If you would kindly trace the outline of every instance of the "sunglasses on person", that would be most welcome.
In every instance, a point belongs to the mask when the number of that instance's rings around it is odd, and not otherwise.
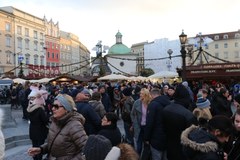
[[[60,106],[56,104],[54,104],[53,103],[52,108],[55,108],[57,110],[62,107],[64,106]]]

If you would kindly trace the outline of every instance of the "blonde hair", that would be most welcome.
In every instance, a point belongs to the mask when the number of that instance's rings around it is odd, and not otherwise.
[[[150,96],[150,91],[148,89],[144,88],[142,88],[140,92],[143,94],[143,100],[142,101],[143,103],[148,105],[152,99],[151,94]]]
[[[198,108],[195,108],[193,111],[194,116],[199,120],[201,118],[208,120],[210,120],[212,117],[212,115],[209,108],[200,108],[202,109]]]
[[[118,160],[139,160],[139,156],[132,146],[126,143],[121,143],[117,146],[120,148],[121,152],[120,156]]]

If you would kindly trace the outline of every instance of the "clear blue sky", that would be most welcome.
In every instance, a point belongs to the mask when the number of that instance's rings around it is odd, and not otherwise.
[[[98,40],[102,40],[102,44],[109,46],[115,44],[115,35],[118,30],[123,34],[123,43],[129,47],[133,44],[145,41],[151,42],[155,39],[165,38],[169,38],[170,40],[177,39],[183,28],[188,37],[196,36],[195,35],[200,32],[203,34],[236,31],[240,28],[240,23],[239,19],[240,15],[240,0],[167,0],[169,1],[163,0],[1,0],[0,6],[12,6],[31,14],[41,18],[45,15],[48,20],[52,18],[54,22],[59,21],[60,29],[67,32],[71,32],[77,35],[82,43],[93,53],[92,48],[97,44]]]

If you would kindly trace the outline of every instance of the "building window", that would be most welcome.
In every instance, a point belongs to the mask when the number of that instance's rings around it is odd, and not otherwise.
[[[214,40],[219,40],[219,35],[215,35],[214,38]]]
[[[52,53],[52,57],[54,60],[54,53]]]
[[[38,38],[37,35],[37,31],[34,31],[34,38],[37,39]]]
[[[215,49],[218,49],[219,48],[218,44],[215,44]]]
[[[34,58],[34,65],[38,65],[38,56],[35,55]]]
[[[223,37],[223,39],[228,39],[228,35],[226,33]]]
[[[239,43],[237,42],[235,42],[235,47],[239,47]]]
[[[17,40],[18,49],[19,47],[21,50],[22,46],[22,40],[23,39],[19,38]]]
[[[40,43],[40,51],[43,52],[44,47],[44,43]]]
[[[44,65],[44,56],[41,56],[40,59],[40,65]]]
[[[124,62],[120,62],[120,66],[123,67],[124,66]]]
[[[240,34],[238,33],[236,33],[235,36],[235,38],[240,38]]]
[[[40,33],[40,40],[43,40],[43,33]]]
[[[29,49],[29,40],[27,38],[25,41],[25,49]]]
[[[30,64],[29,63],[30,56],[26,56],[26,64]]]
[[[29,37],[29,29],[27,28],[25,28],[25,36],[28,37]]]
[[[11,27],[10,23],[6,23],[5,28],[7,32],[10,32],[11,31]]]
[[[11,58],[10,53],[7,53],[6,56],[6,62],[7,64],[11,64]]]
[[[239,51],[235,51],[235,58],[239,58],[240,56],[239,55]]]
[[[50,53],[48,51],[48,58],[50,58]]]
[[[22,27],[21,26],[17,26],[17,34],[22,35]]]
[[[224,59],[228,59],[228,52],[224,52]]]
[[[54,43],[52,43],[52,49],[54,49]]]
[[[228,43],[224,43],[224,48],[228,48]]]
[[[51,63],[47,62],[47,66],[50,66],[50,64]]]
[[[55,63],[51,63],[51,66],[54,67],[55,67]]]
[[[6,39],[6,46],[9,47],[11,46],[11,37],[7,36]]]
[[[219,53],[215,53],[215,57],[219,58]]]
[[[36,42],[34,42],[34,50],[37,51],[38,49],[38,43]]]
[[[56,59],[58,59],[58,53],[56,53]]]

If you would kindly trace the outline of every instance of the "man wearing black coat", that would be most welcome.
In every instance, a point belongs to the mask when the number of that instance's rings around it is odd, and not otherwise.
[[[160,89],[155,88],[150,91],[150,93],[153,99],[148,106],[147,111],[146,124],[145,128],[144,137],[145,143],[149,143],[151,146],[152,160],[162,160],[166,159],[166,135],[163,123],[163,110],[165,106],[170,104],[170,102],[169,98],[165,95],[161,95],[161,93]]]
[[[77,112],[83,115],[85,119],[84,128],[86,132],[87,135],[96,134],[97,134],[100,129],[101,125],[101,119],[99,115],[94,111],[92,107],[88,102],[90,96],[90,92],[86,89],[83,88],[74,93],[77,95],[72,95],[75,97],[75,101],[77,109]]]
[[[110,140],[112,144],[112,146],[116,146],[121,143],[121,133],[118,127],[117,128],[117,123],[118,117],[115,113],[109,112],[107,113],[106,113],[104,117],[102,119],[102,127],[98,134],[102,135]]]
[[[112,103],[110,97],[106,91],[106,89],[104,85],[100,85],[98,88],[98,90],[101,94],[102,98],[101,101],[104,106],[106,112],[108,112],[112,111]]]
[[[164,126],[166,127],[167,143],[167,156],[168,160],[185,160],[186,158],[184,155],[182,151],[182,146],[180,142],[180,138],[182,131],[189,127],[192,124],[197,124],[197,122],[196,118],[191,111],[187,109],[191,103],[191,99],[188,90],[181,84],[179,84],[176,88],[174,95],[174,102],[166,106],[163,110],[163,114]]]

